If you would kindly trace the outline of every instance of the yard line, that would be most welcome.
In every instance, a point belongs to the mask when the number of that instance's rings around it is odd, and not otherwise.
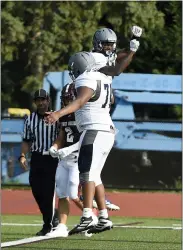
[[[14,246],[31,243],[46,240],[53,239],[56,237],[41,236],[37,236],[35,237],[27,238],[19,240],[14,241],[6,242],[1,243],[1,247],[3,248],[5,247]],[[171,226],[138,226],[123,224],[125,225],[114,224],[115,229],[116,228],[141,229],[158,229],[175,230],[182,230],[182,227],[178,226],[175,227]],[[27,224],[9,223],[2,223],[2,225],[6,225],[19,226],[38,226],[41,224]]]
[[[182,227],[180,226],[175,226],[177,227],[173,226],[133,226],[127,225],[129,226],[121,225],[115,225],[114,223],[113,227],[118,228],[125,228],[140,229],[165,229],[178,230],[182,230]]]
[[[42,226],[42,224],[37,224],[33,223],[35,224],[20,223],[1,223],[2,226]],[[118,223],[120,224],[113,224],[115,225],[118,226],[116,225],[121,226],[125,226],[132,225],[141,224],[144,222],[130,222],[125,224]],[[76,225],[73,224],[72,225],[68,225],[66,226],[71,226],[71,227]]]
[[[51,238],[47,236],[34,236],[36,237],[27,238],[14,241],[7,242],[1,243],[1,248],[9,247],[10,246],[14,246],[26,244],[40,241],[44,240],[48,239],[47,240]]]
[[[32,224],[18,223],[1,223],[2,226],[41,226],[44,224]]]
[[[118,228],[141,229],[167,229],[178,230],[182,230],[182,228],[180,224],[178,224],[171,226],[135,226],[135,224],[140,224],[144,222],[131,222],[133,223],[121,224],[113,224],[113,227]],[[37,226],[35,227],[39,226],[42,226],[42,224],[34,224],[18,223],[1,223],[2,226]],[[73,225],[67,225],[70,226],[75,226]]]
[[[38,227],[36,226],[41,226],[44,224],[37,224],[33,223],[35,224],[30,223],[32,224],[22,223],[1,223],[2,226],[21,226],[19,227],[23,226],[27,227],[26,226]],[[131,222],[126,224],[120,224],[122,223],[118,224],[113,224],[116,226],[126,226],[140,224],[144,222]],[[76,225],[66,225],[72,227]]]

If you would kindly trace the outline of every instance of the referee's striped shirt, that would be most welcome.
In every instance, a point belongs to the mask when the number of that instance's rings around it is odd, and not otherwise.
[[[53,143],[57,137],[59,132],[59,122],[57,122],[51,125],[52,124],[47,125],[44,121],[44,117],[39,115],[37,112],[33,112],[25,119],[24,126],[23,137],[23,141],[31,142],[31,152],[37,152],[42,153],[49,150]]]

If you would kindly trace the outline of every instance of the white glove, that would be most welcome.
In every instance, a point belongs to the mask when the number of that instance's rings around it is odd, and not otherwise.
[[[138,26],[133,26],[131,29],[133,36],[137,37],[141,37],[142,33],[142,28],[141,28]]]
[[[58,151],[57,150],[53,145],[49,150],[50,155],[54,158],[57,158],[58,156]]]
[[[58,154],[59,160],[62,160],[63,159],[70,154],[70,149],[69,151],[68,147],[64,147],[66,148],[62,148],[58,150]]]
[[[138,49],[140,44],[139,41],[138,41],[135,39],[134,39],[130,41],[130,49],[131,51],[136,52]]]
[[[73,152],[78,150],[79,148],[79,142],[76,143],[68,147],[65,147],[58,150],[58,156],[60,160],[71,154]]]

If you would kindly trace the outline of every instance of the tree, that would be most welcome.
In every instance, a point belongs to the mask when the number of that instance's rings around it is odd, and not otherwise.
[[[127,70],[127,72],[150,73],[181,74],[182,49],[181,51],[182,43],[182,28],[181,24],[182,12],[182,2],[166,2],[152,1],[148,2],[144,1],[138,2],[120,2],[116,2],[103,2],[103,17],[100,22],[100,25],[112,28],[117,33],[118,41],[118,45],[119,49],[129,46],[130,34],[130,27],[135,24],[141,26],[143,29],[143,35],[141,41],[140,48],[136,55],[135,59]]]
[[[1,47],[2,57],[1,57],[3,81],[2,82],[2,109],[6,106],[15,106],[31,108],[31,95],[37,88],[41,87],[44,74],[49,71],[60,71],[66,69],[69,57],[75,52],[83,50],[91,50],[92,46],[92,38],[95,31],[101,27],[110,27],[117,33],[118,39],[118,45],[119,49],[129,46],[130,34],[130,27],[135,24],[143,27],[144,31],[141,41],[140,48],[135,58],[126,72],[173,74],[181,74],[182,52],[181,48],[182,42],[182,30],[181,21],[182,7],[181,2],[158,2],[160,1],[115,2],[67,1],[19,1],[17,2],[5,1],[1,2],[2,10],[1,15],[2,37]]]
[[[28,96],[41,86],[44,74],[49,71],[57,71],[67,69],[67,63],[69,58],[74,52],[82,50],[89,50],[91,47],[91,42],[93,34],[97,27],[98,21],[101,17],[101,2],[51,2],[25,2],[3,2],[2,5],[2,63],[2,69],[5,73],[10,67],[16,70],[9,76],[12,82],[12,86],[13,94],[9,100],[9,106],[12,102],[14,106],[19,103],[21,106],[27,104],[29,108],[31,104],[31,100],[29,97],[29,102],[25,102]],[[22,94],[20,93],[24,93],[24,99],[17,98]],[[4,88],[5,94],[6,92],[6,88]],[[4,106],[4,102],[2,102],[2,106]]]

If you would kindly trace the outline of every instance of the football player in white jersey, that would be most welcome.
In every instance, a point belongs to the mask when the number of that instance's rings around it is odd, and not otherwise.
[[[47,234],[47,236],[54,237],[68,237],[68,230],[66,225],[69,212],[69,198],[73,201],[79,209],[83,210],[83,204],[78,197],[78,188],[81,193],[79,182],[79,173],[77,161],[79,152],[78,153],[79,146],[78,142],[81,134],[78,130],[76,126],[75,118],[74,114],[70,114],[65,116],[60,119],[60,123],[61,127],[59,135],[50,149],[50,153],[52,157],[57,158],[57,157],[62,161],[59,161],[56,173],[56,193],[59,198],[58,205],[58,209],[59,223],[55,230]],[[74,83],[69,83],[63,87],[61,94],[61,107],[65,107],[76,98],[76,93]],[[113,204],[108,200],[105,200],[107,210],[118,210],[120,209],[117,205]],[[98,220],[95,214],[96,211],[94,211],[93,217],[97,224]],[[95,200],[93,200],[93,207],[98,208]],[[84,234],[87,236],[89,234]]]
[[[131,31],[132,35],[130,43],[130,49],[126,50],[118,51],[120,52],[116,53],[116,49],[117,37],[114,31],[108,28],[102,28],[96,31],[93,37],[93,46],[92,55],[94,56],[96,63],[96,68],[100,71],[108,75],[112,75],[108,77],[111,77],[117,75],[123,72],[127,67],[130,63],[134,55],[138,49],[140,44],[138,40],[139,38],[142,34],[142,28],[141,28],[137,26],[132,26]],[[106,206],[108,209],[115,210],[119,210],[120,208],[114,204],[113,204],[108,200],[106,200]],[[104,187],[102,186],[104,185],[100,185],[96,188],[98,189],[98,193],[103,192]],[[112,93],[111,94],[111,104],[115,103],[114,102],[114,97]],[[94,199],[93,204],[97,209],[97,204]],[[116,60],[117,58],[118,65],[116,65]],[[105,67],[105,66],[109,66],[110,67]]]
[[[78,196],[79,177],[78,162],[78,157],[79,153],[78,151],[79,147],[78,142],[81,134],[78,130],[76,124],[74,112],[59,119],[60,125],[61,126],[59,134],[49,151],[52,157],[60,159],[57,169],[56,174],[56,193],[59,199],[58,204],[58,209],[59,223],[55,230],[47,234],[47,236],[54,237],[68,237],[68,230],[66,225],[69,213],[70,207],[69,199],[71,199],[80,210],[84,209],[83,208],[83,204],[80,200]],[[70,83],[65,85],[61,93],[61,107],[63,108],[67,106],[71,102],[75,99],[76,94],[75,91],[74,83]],[[97,216],[93,215],[96,225],[98,221]]]
[[[139,40],[142,34],[142,28],[138,26],[132,26],[131,31],[132,37],[131,35],[130,44],[130,49],[124,49],[120,51],[116,52],[116,49],[117,37],[114,31],[108,28],[102,28],[96,31],[93,37],[93,48],[92,52],[94,57],[95,57],[96,62],[98,70],[106,65],[109,66],[114,66],[112,67],[106,67],[101,72],[106,74],[107,75],[114,76],[118,75],[124,71],[128,66],[132,60],[133,57],[140,45]],[[118,65],[116,65],[116,61],[117,63]],[[119,64],[120,62],[120,66],[119,68]]]
[[[47,123],[53,123],[60,118],[71,113],[75,112],[76,122],[79,131],[82,132],[79,143],[79,153],[78,166],[80,174],[80,182],[82,182],[83,198],[84,196],[83,205],[84,205],[83,214],[81,218],[80,223],[69,232],[70,235],[88,230],[88,233],[98,233],[112,228],[112,223],[108,217],[108,214],[105,203],[105,192],[99,196],[95,196],[99,211],[99,222],[95,227],[92,215],[92,203],[96,187],[102,183],[100,175],[107,157],[114,143],[115,129],[109,113],[111,93],[111,80],[105,75],[101,73],[92,71],[95,69],[95,61],[91,53],[87,52],[79,52],[72,56],[69,61],[69,68],[71,76],[74,78],[75,86],[77,93],[76,99],[66,107],[53,113],[48,113],[45,119]]]

